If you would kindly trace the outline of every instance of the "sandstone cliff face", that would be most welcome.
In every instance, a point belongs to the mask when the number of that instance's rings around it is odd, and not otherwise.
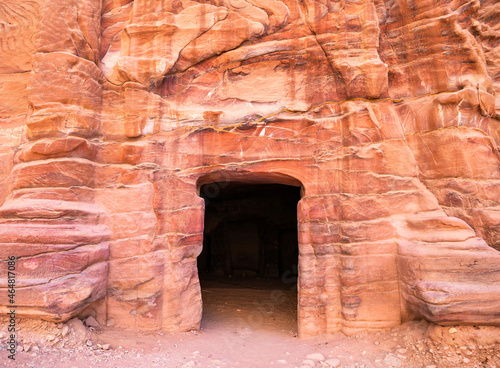
[[[204,202],[196,193],[201,184],[223,181],[289,184],[303,186],[298,208],[299,252],[299,330],[302,336],[331,332],[387,328],[417,316],[441,323],[500,324],[500,190],[499,121],[500,9],[496,1],[367,1],[216,0],[204,2],[161,0],[13,0],[0,3],[0,140],[1,259],[17,255],[20,292],[17,297],[19,315],[60,321],[81,313],[93,313],[104,323],[124,327],[178,331],[198,328],[201,317],[201,298],[196,261],[202,247]],[[0,293],[0,305],[7,307],[6,292]]]
[[[99,124],[103,77],[97,65],[99,36],[95,32],[100,22],[100,1],[72,2],[54,1],[6,1],[0,7],[2,21],[2,39],[1,58],[6,61],[6,78],[19,78],[17,89],[6,88],[2,95],[9,124],[2,126],[4,136],[10,138],[5,146],[10,152],[7,169],[8,188],[11,193],[0,210],[2,219],[0,226],[1,252],[3,260],[12,255],[18,257],[16,268],[17,282],[16,302],[20,309],[20,316],[39,317],[54,320],[66,320],[83,310],[89,304],[102,298],[106,295],[110,231],[103,221],[105,209],[94,203],[95,164],[91,155],[84,154],[71,157],[69,153],[88,148],[86,139],[96,135]],[[7,293],[3,293],[0,304],[9,308]],[[2,262],[2,274],[6,275],[8,263]],[[2,287],[7,287],[7,279],[3,278]]]

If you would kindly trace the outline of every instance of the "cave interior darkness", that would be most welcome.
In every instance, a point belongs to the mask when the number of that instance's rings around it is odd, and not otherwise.
[[[230,181],[232,182],[215,182],[202,185],[200,189],[200,196],[205,199],[205,215],[203,248],[198,260],[198,269],[202,288],[206,282],[217,280],[221,282],[233,280],[253,280],[254,284],[261,280],[275,280],[274,285],[287,284],[293,279],[296,284],[298,256],[297,221],[297,204],[300,199],[300,187],[278,184],[258,184]]]

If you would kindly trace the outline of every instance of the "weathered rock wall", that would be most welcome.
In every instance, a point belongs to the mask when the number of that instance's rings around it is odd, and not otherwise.
[[[1,19],[24,12],[31,16],[12,18],[17,27],[1,34],[1,55],[10,61],[0,68],[1,94],[6,98],[0,102],[4,187],[1,228],[2,260],[12,253],[20,257],[19,272],[26,288],[19,295],[20,315],[59,320],[81,313],[92,313],[103,323],[132,328],[180,331],[199,327],[201,316],[201,298],[196,262],[202,248],[204,201],[196,194],[201,184],[226,180],[303,186],[298,208],[299,244],[299,332],[304,336],[330,332],[388,328],[417,316],[441,323],[500,324],[500,237],[499,233],[500,169],[498,118],[499,6],[493,1],[358,2],[269,0],[196,2],[192,1],[103,0],[39,1],[6,2],[0,6]],[[10,31],[24,35],[9,42]]]
[[[0,224],[1,259],[16,255],[16,304],[19,308],[19,317],[39,317],[57,321],[66,320],[105,296],[107,282],[109,245],[106,241],[111,235],[103,220],[106,214],[93,198],[98,166],[94,161],[95,152],[88,141],[99,131],[103,77],[97,65],[100,21],[100,1],[88,1],[10,1],[0,5],[6,14],[14,16],[7,24],[8,28],[18,29],[18,35],[3,38],[2,51],[15,63],[21,54],[23,63],[16,67],[24,69],[15,75],[23,76],[24,87],[18,94],[15,90],[5,91],[15,97],[6,99],[16,102],[24,127],[22,144],[15,146],[14,167],[8,175],[11,193],[0,210],[2,220]],[[10,308],[6,291],[0,297],[0,304],[5,308]],[[2,261],[2,274],[6,275],[7,263]],[[7,288],[6,276],[0,283],[2,288]]]

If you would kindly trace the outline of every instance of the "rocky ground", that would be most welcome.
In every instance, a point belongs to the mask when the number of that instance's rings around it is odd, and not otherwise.
[[[423,321],[412,321],[389,331],[365,333],[354,336],[346,336],[340,333],[315,338],[299,339],[296,334],[296,324],[292,291],[260,290],[219,287],[204,289],[205,309],[202,330],[177,334],[158,332],[140,333],[101,326],[92,318],[85,320],[73,319],[64,324],[57,324],[41,321],[17,320],[19,331],[16,361],[11,361],[6,350],[7,330],[5,322],[1,326],[0,366],[37,368],[152,367],[186,368],[191,367],[215,368],[326,367],[421,367],[430,368],[465,367],[500,367],[500,327],[452,326],[442,327]]]

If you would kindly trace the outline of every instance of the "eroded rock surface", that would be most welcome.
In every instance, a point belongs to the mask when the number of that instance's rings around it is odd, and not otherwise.
[[[202,249],[204,202],[196,193],[201,184],[224,181],[289,184],[303,187],[298,207],[299,255],[299,332],[304,336],[341,330],[347,333],[391,327],[418,316],[439,323],[500,324],[500,192],[499,119],[500,8],[496,1],[437,1],[223,0],[197,1],[102,0],[11,0],[0,3],[0,224],[2,275],[9,255],[18,256],[18,315],[64,322],[75,315],[94,315],[100,323],[137,329],[182,331],[199,327],[202,306],[196,259]],[[2,309],[8,308],[5,276],[0,283]]]

